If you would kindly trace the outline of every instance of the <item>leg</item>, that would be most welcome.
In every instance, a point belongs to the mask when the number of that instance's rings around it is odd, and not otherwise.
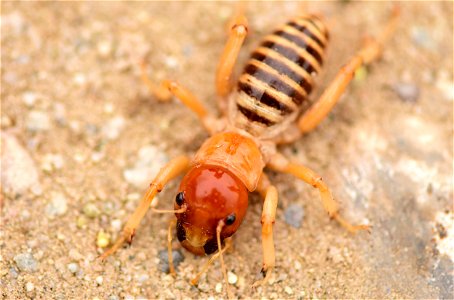
[[[149,187],[133,214],[128,220],[120,236],[112,247],[101,255],[100,258],[104,259],[115,252],[125,241],[131,243],[136,230],[140,222],[148,210],[152,201],[156,194],[160,192],[168,182],[186,170],[189,165],[189,159],[185,156],[181,156],[174,159],[161,169]]]
[[[177,83],[173,81],[167,80],[161,81],[160,85],[155,85],[151,79],[148,76],[146,72],[146,63],[142,62],[141,66],[142,72],[142,80],[149,89],[151,94],[152,94],[160,101],[165,102],[170,100],[172,95],[179,99],[182,103],[198,115],[199,118],[203,120],[203,119],[207,114],[207,110],[199,100],[188,90],[182,87]]]
[[[288,162],[286,158],[279,154],[273,156],[268,166],[275,171],[291,174],[311,185],[319,190],[323,206],[331,218],[335,219],[342,226],[350,232],[354,233],[359,230],[369,230],[369,225],[352,225],[340,216],[338,212],[339,209],[338,204],[334,199],[329,189],[323,181],[322,178],[311,170],[301,165]]]
[[[183,104],[195,113],[196,113],[206,130],[212,134],[220,130],[218,129],[223,126],[223,122],[216,119],[208,113],[205,107],[196,96],[187,89],[179,85],[176,81],[164,80],[158,85],[155,85],[146,73],[146,65],[143,61],[141,66],[142,70],[142,80],[149,89],[151,94],[155,96],[158,101],[165,102],[169,101],[173,95],[180,100]]]
[[[245,38],[247,34],[248,26],[246,17],[242,14],[235,17],[230,28],[229,37],[224,49],[218,65],[216,76],[216,87],[217,93],[220,97],[224,97],[230,92],[231,88],[231,75],[241,47]]]
[[[176,274],[173,262],[172,247],[172,232],[176,225],[176,219],[172,219],[169,223],[168,231],[168,235],[167,239],[168,243],[168,255],[169,271],[172,276],[176,276],[174,275]]]
[[[266,195],[263,208],[261,220],[262,226],[262,236],[263,258],[262,274],[264,274],[264,279],[260,281],[254,282],[253,287],[261,285],[267,282],[270,276],[275,265],[275,251],[273,237],[273,225],[275,222],[275,216],[277,207],[278,197],[277,189],[273,186],[269,186],[266,191]]]
[[[358,70],[361,66],[369,64],[379,58],[383,47],[396,27],[397,25],[397,19],[399,12],[396,6],[391,18],[385,28],[377,39],[373,39],[367,42],[361,50],[343,67],[335,78],[324,92],[319,99],[299,120],[298,125],[303,133],[307,133],[316,127],[326,116],[332,109],[337,102],[352,79],[356,70]]]

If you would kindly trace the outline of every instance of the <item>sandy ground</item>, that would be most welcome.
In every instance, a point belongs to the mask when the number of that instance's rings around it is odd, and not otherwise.
[[[201,280],[198,287],[191,287],[189,281],[207,259],[195,256],[181,249],[184,259],[175,278],[161,271],[159,251],[166,249],[166,232],[169,216],[149,213],[143,222],[131,247],[122,249],[103,264],[95,259],[117,234],[156,170],[169,159],[183,153],[193,154],[207,136],[194,116],[176,101],[162,105],[150,96],[140,80],[139,61],[148,54],[150,76],[156,80],[167,78],[176,79],[200,97],[211,111],[215,111],[214,72],[226,35],[226,23],[235,9],[230,3],[89,3],[19,3],[2,1],[1,44],[2,220],[0,244],[1,292],[3,299],[57,299],[226,298],[218,261]],[[275,228],[276,268],[269,284],[254,290],[250,286],[258,277],[261,265],[260,223],[261,201],[257,195],[251,195],[247,217],[234,238],[234,249],[224,257],[233,283],[232,290],[240,298],[452,298],[453,284],[453,126],[453,4],[449,2],[403,2],[401,21],[394,38],[386,45],[383,59],[358,77],[328,119],[313,132],[291,145],[281,148],[284,154],[313,168],[322,175],[341,203],[342,214],[354,223],[367,222],[373,225],[373,231],[352,236],[327,217],[313,188],[286,175],[270,173],[270,177],[280,191],[280,200]],[[391,4],[330,2],[305,4],[305,8],[325,15],[332,30],[325,72],[320,78],[314,98],[320,93],[343,63],[358,49],[365,34],[379,33],[391,8]],[[247,10],[251,30],[238,64],[243,64],[262,36],[293,15],[300,6],[294,3],[248,3]],[[159,208],[171,207],[178,182],[173,182],[159,197]],[[284,214],[293,203],[304,215],[299,228],[292,227]]]

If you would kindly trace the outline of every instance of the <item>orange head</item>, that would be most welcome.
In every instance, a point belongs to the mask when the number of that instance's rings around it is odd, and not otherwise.
[[[214,253],[218,248],[216,237],[216,229],[220,221],[224,220],[224,225],[221,234],[221,240],[231,236],[239,227],[245,215],[248,204],[248,192],[244,184],[234,175],[228,170],[220,166],[208,165],[196,165],[188,172],[181,182],[179,192],[176,197],[175,204],[175,209],[179,209],[185,205],[186,209],[184,213],[177,213],[177,236],[182,245],[190,251],[196,254],[201,255]]]

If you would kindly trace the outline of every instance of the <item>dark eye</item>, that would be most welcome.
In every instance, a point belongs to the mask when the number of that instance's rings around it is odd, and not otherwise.
[[[184,192],[181,192],[177,194],[176,198],[175,202],[176,200],[176,204],[180,206],[183,205],[184,201]]]
[[[230,215],[226,217],[225,224],[227,225],[231,225],[235,222],[236,218],[235,214],[233,213],[231,214]]]

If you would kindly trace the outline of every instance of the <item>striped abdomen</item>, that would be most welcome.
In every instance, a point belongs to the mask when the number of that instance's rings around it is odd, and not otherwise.
[[[236,123],[241,127],[246,128],[264,128],[279,124],[289,115],[299,111],[303,107],[308,107],[309,103],[307,96],[311,91],[314,83],[313,76],[320,71],[323,61],[324,51],[328,38],[327,30],[323,23],[316,16],[303,16],[290,21],[282,27],[266,37],[261,44],[253,53],[245,68],[243,73],[239,79],[238,88],[238,96],[236,100],[236,104],[238,111]]]

